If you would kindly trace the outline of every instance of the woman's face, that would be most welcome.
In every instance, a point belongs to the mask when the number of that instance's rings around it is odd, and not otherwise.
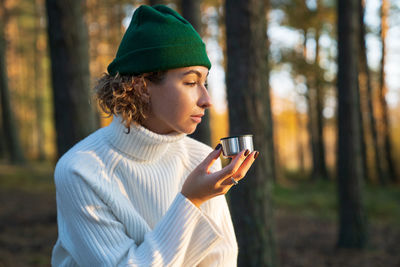
[[[169,70],[162,81],[158,84],[147,81],[147,87],[150,98],[150,111],[146,119],[142,125],[155,133],[162,134],[166,134],[176,132],[190,134],[194,132],[197,126],[201,121],[201,117],[204,115],[205,109],[211,107],[211,101],[205,86],[208,73],[208,68],[201,66],[193,66]]]

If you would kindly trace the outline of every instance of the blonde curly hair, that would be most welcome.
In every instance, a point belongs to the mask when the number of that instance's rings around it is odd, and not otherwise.
[[[146,118],[150,107],[150,98],[147,89],[147,81],[149,81],[157,84],[161,83],[164,79],[166,71],[159,71],[157,72],[153,72],[135,75],[123,75],[117,74],[113,76],[106,73],[98,80],[94,88],[96,98],[101,109],[109,116],[118,115],[127,129],[128,133],[130,132],[130,127],[132,123],[142,124]]]

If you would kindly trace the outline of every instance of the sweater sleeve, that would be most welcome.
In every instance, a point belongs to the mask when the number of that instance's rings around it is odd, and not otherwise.
[[[218,196],[205,203],[202,208],[207,217],[216,224],[218,228],[221,232],[221,238],[217,245],[213,247],[205,257],[201,260],[197,266],[202,267],[207,267],[228,266],[232,267],[237,266],[238,247],[230,214],[228,206],[226,201],[225,196]]]
[[[211,199],[203,204],[201,208],[204,213],[216,226],[215,226],[221,233],[221,238],[216,246],[213,247],[207,254],[197,265],[200,267],[214,267],[221,266],[219,267],[228,266],[232,267],[237,266],[238,247],[229,208],[225,196],[223,195]],[[221,162],[219,158],[212,168],[211,171],[215,172],[221,169]],[[189,264],[185,266],[195,266]]]
[[[145,234],[144,241],[139,245],[125,233],[125,226],[117,220],[112,211],[95,192],[92,186],[75,171],[58,167],[55,174],[59,231],[59,243],[64,248],[62,252],[53,253],[52,266],[66,266],[71,261],[65,260],[66,253],[70,255],[78,266],[181,266],[186,258],[200,259],[204,257],[218,242],[221,237],[214,225],[204,214],[180,193],[178,193],[166,213],[154,228]]]

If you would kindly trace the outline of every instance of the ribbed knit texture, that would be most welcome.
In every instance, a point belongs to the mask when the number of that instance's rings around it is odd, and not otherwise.
[[[182,134],[158,135],[140,126],[133,126],[129,135],[117,117],[110,125],[97,131],[76,145],[61,158],[57,164],[55,172],[59,236],[53,251],[52,266],[208,266],[236,266],[237,254],[237,245],[227,204],[224,196],[220,196],[207,201],[198,209],[180,193],[182,185],[190,172],[211,152],[211,148]],[[212,166],[211,172],[222,168],[219,160]]]

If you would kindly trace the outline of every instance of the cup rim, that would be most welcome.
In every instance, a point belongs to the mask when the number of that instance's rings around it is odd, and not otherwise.
[[[251,134],[246,134],[242,135],[238,135],[226,137],[220,139],[221,141],[224,140],[234,138],[246,137],[247,136],[253,137],[253,135]]]

